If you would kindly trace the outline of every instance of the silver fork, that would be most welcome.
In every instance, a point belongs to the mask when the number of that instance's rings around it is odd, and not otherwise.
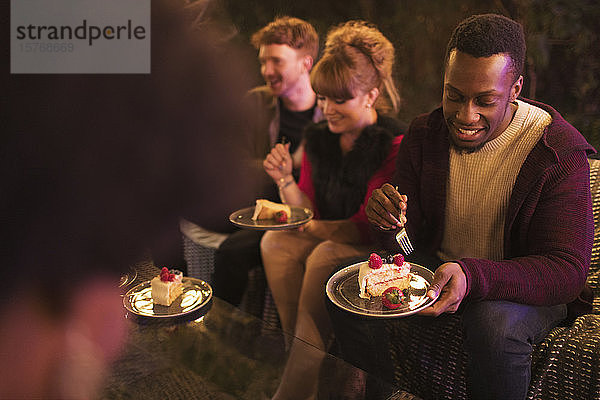
[[[396,240],[399,244],[406,256],[407,255],[408,255],[414,251],[414,249],[412,243],[411,243],[406,230],[404,227],[396,234]]]
[[[396,235],[396,240],[406,255],[408,255],[414,251],[414,249],[412,243],[411,243],[405,228],[403,227]],[[398,186],[394,186],[394,188],[397,192],[399,190]]]

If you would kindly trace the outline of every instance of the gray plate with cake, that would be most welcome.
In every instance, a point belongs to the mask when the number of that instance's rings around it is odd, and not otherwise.
[[[368,265],[368,260],[345,267],[334,274],[327,283],[326,292],[330,300],[337,306],[349,312],[360,315],[381,318],[393,318],[409,316],[431,305],[437,299],[430,299],[425,295],[433,279],[433,272],[426,268],[417,264],[410,263],[410,273],[406,280],[404,290],[406,295],[398,308],[389,309],[384,306],[380,295],[367,298],[361,297],[361,288],[359,282],[359,270]]]
[[[248,229],[261,230],[281,230],[297,228],[309,222],[313,217],[313,212],[308,208],[293,206],[289,206],[289,217],[286,217],[286,222],[280,222],[274,217],[255,218],[256,212],[256,205],[233,212],[229,217],[230,222],[239,227]]]
[[[157,304],[153,301],[152,296],[151,281],[144,282],[134,287],[127,292],[123,298],[123,305],[129,312],[137,316],[142,317],[157,318],[161,319],[179,317],[194,313],[202,309],[209,304],[213,294],[211,286],[203,280],[189,277],[182,277],[182,290],[181,295],[177,296],[169,306]]]

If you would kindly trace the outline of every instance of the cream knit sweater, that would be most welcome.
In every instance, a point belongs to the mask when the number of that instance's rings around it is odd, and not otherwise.
[[[465,257],[469,257],[499,260],[503,258],[503,234],[506,212],[513,187],[521,167],[528,154],[541,137],[545,128],[551,121],[551,116],[543,110],[517,99],[517,110],[511,123],[501,135],[485,144],[481,149],[473,153],[462,153],[450,148],[449,173],[446,198],[445,225],[443,238],[438,256],[445,261],[455,260]]]

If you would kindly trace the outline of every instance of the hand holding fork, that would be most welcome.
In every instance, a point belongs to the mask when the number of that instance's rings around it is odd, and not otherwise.
[[[407,220],[406,217],[407,203],[408,199],[406,195],[402,195],[398,192],[398,188],[389,184],[385,184],[380,188],[374,190],[367,203],[365,211],[370,222],[383,230],[401,229],[396,233],[396,239],[407,256],[414,250],[404,226]]]

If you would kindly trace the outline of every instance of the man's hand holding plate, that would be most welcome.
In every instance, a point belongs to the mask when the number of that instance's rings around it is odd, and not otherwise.
[[[419,315],[438,316],[444,313],[452,313],[456,312],[459,306],[466,295],[467,283],[466,277],[461,267],[458,263],[449,262],[441,265],[436,271],[434,275],[433,281],[426,295],[430,298],[434,298],[439,295],[437,301],[433,303],[431,307],[426,308],[418,313]]]

